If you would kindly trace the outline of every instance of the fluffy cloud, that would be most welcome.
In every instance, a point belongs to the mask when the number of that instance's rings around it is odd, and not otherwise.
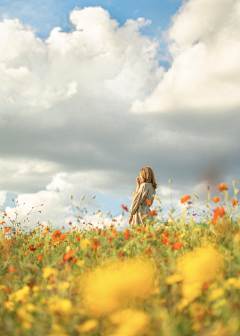
[[[60,27],[55,27],[45,41],[37,37],[31,27],[24,25],[17,19],[4,19],[0,24],[0,99],[1,111],[0,133],[1,141],[0,180],[2,188],[0,202],[4,202],[7,191],[17,193],[19,202],[26,203],[25,208],[43,204],[41,217],[59,226],[74,220],[69,203],[70,194],[77,200],[84,194],[90,196],[96,192],[107,196],[125,195],[129,200],[129,207],[139,171],[144,166],[152,166],[159,184],[158,194],[163,201],[170,205],[168,179],[173,178],[173,201],[179,201],[179,198],[199,187],[204,182],[213,185],[236,178],[240,166],[239,157],[239,141],[238,112],[235,108],[239,102],[235,92],[238,87],[238,29],[238,2],[208,0],[203,7],[198,0],[191,0],[185,3],[173,19],[173,24],[167,33],[170,42],[169,49],[173,62],[168,72],[158,65],[158,41],[140,34],[140,28],[151,23],[146,19],[128,20],[122,28],[102,7],[91,7],[73,10],[70,14],[70,21],[75,28],[69,33],[62,32]],[[227,5],[228,11],[225,21],[221,24],[218,17]],[[204,112],[224,111],[217,121],[214,113],[209,113],[207,120]],[[130,113],[131,105],[135,112],[162,111],[169,113]],[[42,221],[37,212],[31,217],[32,222]],[[205,25],[201,21],[205,14],[208,7]],[[217,158],[219,163],[212,167]]]
[[[18,213],[17,220],[22,226],[28,226],[32,228],[39,222],[44,225],[48,225],[51,224],[54,228],[58,227],[60,228],[64,227],[65,229],[70,228],[75,225],[82,227],[86,227],[90,222],[95,226],[101,227],[112,224],[111,218],[105,214],[95,210],[99,206],[99,202],[92,198],[92,195],[89,189],[85,191],[84,199],[82,199],[81,190],[82,183],[74,184],[72,182],[72,176],[65,173],[57,173],[54,177],[51,183],[46,186],[46,190],[42,190],[36,193],[28,193],[19,195],[16,201],[16,209],[8,206],[5,210],[7,214],[11,219],[16,221],[16,215],[15,210]],[[124,228],[127,224],[127,219],[120,215],[116,216],[117,226]],[[79,214],[82,217],[81,224],[78,223],[76,218]],[[92,212],[94,210],[97,212],[93,215],[89,215],[88,212]],[[70,201],[71,195],[74,195],[74,200]],[[80,210],[77,210],[76,206],[78,206]],[[0,197],[4,196],[1,192]]]
[[[217,113],[238,110],[240,103],[240,97],[239,93],[240,85],[240,2],[233,0],[189,0],[183,4],[179,10],[172,18],[172,25],[169,30],[165,32],[165,36],[169,41],[169,45],[168,49],[172,60],[171,68],[166,71],[153,92],[144,101],[136,100],[132,106],[132,111],[137,112],[182,112],[187,111],[191,113]]]

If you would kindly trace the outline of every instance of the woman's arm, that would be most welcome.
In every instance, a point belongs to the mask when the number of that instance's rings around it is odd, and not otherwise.
[[[144,200],[144,198],[146,198],[148,190],[146,188],[145,184],[142,184],[138,190],[134,193],[133,199],[131,207],[129,211],[130,212],[130,216],[133,216],[137,211],[139,207],[139,205],[141,205]]]

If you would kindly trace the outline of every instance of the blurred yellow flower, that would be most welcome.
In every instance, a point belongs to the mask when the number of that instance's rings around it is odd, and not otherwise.
[[[17,302],[26,302],[28,298],[30,291],[30,290],[29,286],[24,286],[23,288],[19,290],[14,293],[9,295],[9,300],[13,300]]]
[[[77,266],[82,267],[85,263],[85,261],[83,260],[78,260],[76,263]]]
[[[58,270],[47,266],[45,268],[44,266],[43,273],[43,278],[47,278],[51,276],[57,276],[58,274]]]
[[[183,276],[180,274],[174,273],[176,274],[171,275],[167,277],[166,282],[167,285],[171,285],[175,283],[180,282],[183,280]]]
[[[219,275],[221,274],[222,266],[222,258],[219,252],[211,246],[205,246],[188,253],[179,259],[177,266],[179,272],[183,277],[182,294],[185,301],[180,304],[181,309],[201,294],[201,289],[204,284],[213,280]]]
[[[213,290],[212,290],[210,294],[209,295],[209,301],[214,301],[218,299],[219,298],[224,296],[224,290],[222,288],[218,288]]]
[[[57,290],[65,290],[69,289],[70,285],[70,283],[68,282],[63,282],[59,284],[58,284],[57,288],[59,289]]]
[[[86,333],[95,329],[98,327],[99,323],[96,319],[92,319],[88,320],[83,323],[77,327],[77,330],[80,334],[85,333]]]
[[[118,326],[116,330],[115,331],[114,335],[118,335],[131,336],[139,335],[139,333],[144,334],[142,333],[146,332],[146,328],[149,324],[150,323],[150,319],[148,315],[144,312],[130,309],[124,309],[126,310],[118,311],[116,312],[109,317],[110,321],[114,324]]]
[[[71,315],[73,311],[72,302],[68,299],[59,299],[58,296],[54,296],[50,298],[48,302],[48,309],[47,307],[48,313],[53,314],[70,315]]]
[[[13,312],[15,307],[15,306],[14,302],[10,301],[6,301],[5,303],[5,307],[8,311]]]
[[[88,246],[92,245],[91,244],[90,240],[88,238],[84,238],[86,239],[81,240],[80,245],[82,250],[85,250],[87,247]]]
[[[31,328],[32,324],[35,320],[33,316],[27,311],[26,306],[23,306],[19,308],[18,307],[17,312],[18,318],[21,320],[21,324],[24,329],[26,329],[26,330]]]
[[[83,296],[83,302],[87,309],[96,314],[103,315],[108,313],[118,308],[125,307],[137,300],[146,298],[153,291],[154,269],[153,265],[148,261],[144,261],[140,259],[131,259],[118,263],[113,263],[106,267],[99,267],[93,271],[82,280]]]

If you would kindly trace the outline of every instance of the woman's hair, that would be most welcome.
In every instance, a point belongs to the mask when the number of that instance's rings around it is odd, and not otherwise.
[[[153,170],[149,167],[145,167],[140,170],[140,174],[143,178],[145,182],[149,183],[153,183],[152,184],[155,190],[156,188],[157,190],[158,184],[156,183],[155,176]]]

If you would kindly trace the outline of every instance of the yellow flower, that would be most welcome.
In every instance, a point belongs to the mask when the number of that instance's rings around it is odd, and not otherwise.
[[[27,301],[30,291],[30,290],[29,286],[24,286],[23,288],[10,295],[9,294],[9,299],[11,300],[15,300],[16,302],[20,302],[20,301],[24,303],[25,302]]]
[[[82,280],[83,296],[83,302],[87,309],[96,314],[103,315],[108,313],[118,308],[125,307],[137,300],[147,298],[153,290],[154,273],[154,269],[152,265],[149,261],[145,261],[138,259],[129,259],[131,260],[126,260],[120,263],[115,263],[103,268],[101,267],[97,268]]]
[[[13,312],[15,307],[15,306],[14,302],[10,301],[6,301],[8,302],[5,302],[5,307],[8,311]]]
[[[85,261],[83,260],[78,260],[76,263],[77,266],[82,267],[85,263]]]
[[[68,282],[63,282],[61,283],[56,287],[60,290],[65,290],[69,289],[70,285],[70,283]]]
[[[214,309],[216,309],[223,306],[227,304],[226,298],[225,300],[224,298],[220,300],[215,303],[214,304],[212,307]]]
[[[51,276],[57,276],[58,274],[58,270],[47,266],[45,268],[44,266],[43,273],[43,278],[47,278]]]
[[[218,288],[213,290],[212,291],[209,296],[209,301],[214,301],[218,299],[219,298],[224,296],[224,290],[222,288]]]
[[[190,252],[185,255],[179,260],[177,265],[178,271],[183,277],[182,294],[185,301],[180,304],[181,310],[190,302],[196,298],[201,294],[201,289],[204,284],[213,280],[221,273],[222,264],[222,260],[221,256],[213,247],[209,246],[198,248],[192,252]]]
[[[77,327],[77,330],[80,334],[88,332],[93,330],[97,328],[99,324],[97,320],[95,319],[91,319],[84,322],[84,323]]]
[[[174,273],[176,274],[171,275],[167,277],[166,282],[167,285],[171,285],[178,282],[180,282],[184,279],[183,278],[181,274]]]
[[[5,290],[7,287],[4,285],[0,285],[0,291],[3,290]]]
[[[17,314],[21,321],[21,324],[24,329],[30,329],[32,325],[32,324],[35,320],[33,316],[27,312],[26,306],[23,306],[17,309]]]
[[[128,309],[124,309],[126,310],[118,311],[110,316],[110,321],[114,324],[118,326],[114,334],[116,335],[133,336],[141,334],[146,332],[146,328],[149,324],[150,323],[150,319],[148,315],[144,312],[135,310]]]
[[[80,241],[80,243],[81,249],[84,250],[88,247],[86,246],[90,246],[91,244],[90,240],[87,238],[86,238]]]
[[[71,315],[73,311],[72,302],[68,299],[60,299],[56,296],[54,296],[50,298],[48,304],[48,312],[51,314],[55,314],[55,313],[63,315]]]

